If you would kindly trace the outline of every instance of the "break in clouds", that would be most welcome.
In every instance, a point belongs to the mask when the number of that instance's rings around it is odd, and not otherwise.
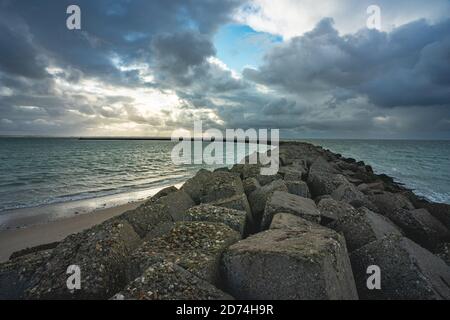
[[[27,135],[169,135],[174,129],[192,130],[194,120],[203,120],[204,127],[227,128],[281,128],[281,137],[374,138],[450,138],[450,9],[448,1],[396,1],[395,5],[387,1],[377,1],[382,10],[382,30],[368,30],[365,25],[369,2],[351,0],[327,3],[325,12],[319,11],[312,1],[174,1],[112,1],[18,1],[0,0],[0,134]],[[276,38],[266,42],[260,59],[246,61],[246,67],[236,71],[230,67],[233,56],[223,60],[217,44],[217,34],[231,25],[245,25],[262,41]],[[66,25],[66,7],[75,3],[80,6],[82,15],[81,30],[67,30]],[[236,52],[249,48],[231,40],[225,44]],[[241,34],[242,41],[256,41],[245,34]]]

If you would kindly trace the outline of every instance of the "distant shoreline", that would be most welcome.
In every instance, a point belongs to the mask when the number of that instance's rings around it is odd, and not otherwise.
[[[171,141],[171,137],[141,137],[113,136],[52,136],[42,136],[32,135],[28,136],[18,135],[0,135],[0,139],[4,138],[29,139],[62,139],[85,140],[120,140],[127,140],[134,141],[132,140],[153,141]],[[300,142],[321,141],[325,140],[336,141],[405,141],[412,142],[416,141],[421,142],[446,142],[450,141],[450,139],[428,139],[412,138],[414,139],[406,138],[356,138],[317,137],[313,138],[281,138],[279,143],[286,142]],[[210,142],[210,139],[204,139],[205,142]],[[190,138],[191,140],[196,138]]]
[[[79,137],[78,140],[87,140],[110,141],[135,141],[133,140],[140,141],[171,141],[175,142],[180,141],[188,141],[195,142],[193,141],[212,142],[219,142],[248,143],[267,144],[271,144],[271,139],[266,139],[260,142],[260,139],[255,140],[245,139],[244,140],[240,139],[229,140],[225,138],[221,139],[217,139],[213,138],[212,139],[206,138],[191,138],[181,137],[178,139],[173,140],[169,137]]]

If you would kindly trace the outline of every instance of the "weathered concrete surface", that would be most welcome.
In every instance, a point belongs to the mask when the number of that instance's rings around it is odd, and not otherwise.
[[[269,229],[286,229],[310,228],[315,228],[318,226],[314,223],[289,213],[278,213],[276,214],[275,214],[270,225]]]
[[[162,261],[149,266],[140,277],[129,283],[124,290],[114,296],[112,299],[117,300],[233,300],[231,296],[223,292],[212,285],[177,265],[170,262]]]
[[[384,299],[393,300],[397,299],[416,300],[431,300],[450,299],[450,267],[438,257],[407,238],[395,236],[391,236],[373,242],[353,252],[350,256],[357,286],[359,295],[361,299]],[[379,267],[381,271],[381,290],[369,290],[366,283],[369,275],[365,272],[370,265],[375,265]]]
[[[51,255],[52,249],[50,250],[43,250],[19,256],[4,263],[0,264],[0,300],[12,300],[23,299],[25,290],[31,286],[31,280],[35,271],[47,262]]]
[[[202,196],[205,194],[205,189],[206,183],[213,177],[213,173],[209,171],[204,169],[200,169],[195,176],[189,179],[185,182],[181,188],[181,190],[185,191],[191,198],[196,204],[199,204]]]
[[[331,228],[344,235],[349,253],[365,245],[374,241],[379,240],[389,235],[395,235],[400,236],[402,235],[400,231],[389,219],[371,211],[366,208],[359,208],[356,213],[345,216],[328,225]]]
[[[279,155],[282,166],[286,166],[302,162],[309,166],[320,156],[322,156],[323,153],[321,149],[310,144],[298,142],[280,142],[280,146]]]
[[[272,194],[273,192],[278,191],[283,191],[287,192],[288,190],[286,184],[283,180],[277,180],[252,192],[248,198],[253,217],[257,226],[259,226],[261,221],[266,204],[267,200]]]
[[[126,283],[125,274],[128,258],[133,250],[139,245],[140,239],[128,222],[120,219],[111,219],[86,231],[72,235],[63,240],[53,251],[46,263],[37,269],[32,278],[30,288],[26,290],[25,295],[26,299],[107,299],[120,290]],[[80,290],[70,291],[67,287],[67,268],[71,265],[79,266],[82,276],[82,285]]]
[[[274,214],[282,212],[290,213],[303,218],[310,221],[320,223],[320,213],[317,208],[313,200],[294,195],[286,192],[275,191],[270,197],[266,204],[263,217],[261,224],[261,229],[263,230],[268,228],[272,220]]]
[[[223,257],[223,274],[228,291],[236,298],[249,299],[358,299],[345,243],[343,237],[333,231],[320,226],[310,227],[305,226],[294,229],[272,229],[254,235],[231,246],[225,253]]]
[[[154,201],[158,200],[158,199],[168,195],[172,193],[176,192],[179,190],[174,186],[170,186],[163,189],[158,192],[153,196],[151,198],[149,201]]]
[[[382,192],[377,194],[369,196],[369,200],[374,204],[376,208],[378,213],[382,214],[387,216],[393,214],[397,211],[401,209],[409,210],[413,210],[415,208],[410,201],[406,197],[399,193]]]
[[[137,208],[126,212],[120,216],[120,218],[128,221],[141,238],[147,237],[151,236],[152,233],[159,234],[160,224],[183,220],[185,211],[196,204],[194,202],[186,192],[171,187],[162,190],[148,201]]]
[[[368,183],[363,183],[357,186],[358,190],[362,192],[367,195],[372,195],[378,193],[376,192],[384,191],[385,189],[384,182],[382,181],[376,181],[378,182]]]
[[[303,181],[299,181],[289,180],[285,182],[289,193],[300,196],[306,198],[311,198],[311,196],[307,183]]]
[[[22,256],[28,255],[41,252],[42,251],[46,251],[51,252],[52,249],[56,248],[59,243],[60,242],[52,242],[54,243],[43,244],[45,245],[40,245],[29,248],[28,248],[14,252],[10,255],[9,260],[13,260]]]
[[[319,172],[315,171],[309,173],[307,182],[313,197],[317,197],[322,195],[331,194],[342,184],[348,182],[343,175],[339,174],[335,174],[326,172]]]
[[[322,195],[331,194],[341,184],[347,182],[344,176],[340,174],[336,174],[339,172],[335,168],[322,157],[318,157],[311,166],[309,170],[307,182],[313,197],[317,197]]]
[[[173,221],[180,221],[184,219],[184,212],[189,208],[195,205],[194,201],[190,197],[186,192],[181,190],[179,191],[173,192],[155,201],[155,203],[159,203],[164,205],[167,209],[168,212],[172,218]]]
[[[253,231],[255,227],[255,220],[251,210],[250,205],[247,198],[245,194],[241,194],[232,197],[223,199],[209,203],[209,204],[214,206],[237,210],[246,212],[247,219],[246,222],[246,226],[244,232],[246,234]]]
[[[351,183],[347,182],[348,183],[343,183],[340,185],[332,192],[331,197],[336,200],[345,202],[349,203],[353,203],[357,201],[361,202],[362,204],[365,200],[365,197],[363,193],[356,188],[356,186]]]
[[[247,213],[241,210],[237,210],[221,207],[214,206],[206,204],[193,207],[186,211],[185,217],[186,221],[201,221],[223,223],[231,228],[236,231],[243,235],[247,218]]]
[[[307,175],[307,170],[306,165],[302,162],[295,162],[294,160],[294,163],[288,166],[286,166],[280,167],[279,172],[285,181],[294,181],[303,180]]]
[[[325,198],[320,200],[317,207],[321,215],[321,220],[322,224],[326,225],[331,222],[335,221],[346,216],[352,215],[357,213],[356,209],[352,206],[347,203],[335,200],[331,198]]]
[[[216,201],[221,199],[228,198],[238,195],[244,194],[244,190],[243,185],[241,179],[234,174],[226,172],[215,172],[210,176],[210,180],[206,181],[203,187],[203,192],[200,197],[200,203],[208,203]]]
[[[212,202],[208,203],[208,204],[221,207],[237,210],[246,212],[249,219],[252,219],[252,212],[250,208],[250,205],[246,196],[246,195],[242,193],[231,197],[222,199]]]
[[[272,182],[277,180],[281,180],[282,178],[283,177],[279,174],[271,175],[263,175],[259,174],[256,178],[257,180],[260,184],[262,186],[266,185]]]
[[[244,180],[243,181],[243,185],[245,194],[248,196],[254,191],[259,188],[262,187],[256,178],[248,178]]]
[[[449,204],[437,203],[423,202],[417,205],[417,207],[426,209],[436,218],[442,223],[446,226],[446,228],[450,230],[450,206]]]
[[[450,266],[450,243],[442,243],[437,249],[437,255],[445,262]]]
[[[248,164],[237,164],[232,167],[231,172],[236,173],[240,176],[242,180],[244,180],[250,178],[255,178],[260,174],[261,166],[260,164],[252,164],[246,163]]]
[[[441,222],[435,218],[425,209],[408,210],[400,209],[392,213],[388,213],[387,216],[398,226],[403,230],[406,236],[420,245],[430,250],[434,250],[441,242],[450,241],[450,233],[446,227]]]
[[[140,275],[150,266],[154,263],[163,260],[175,263],[179,265],[200,278],[214,284],[220,283],[219,270],[219,262],[223,251],[230,245],[241,239],[240,234],[224,224],[220,223],[202,222],[178,222],[166,235],[143,243],[140,247],[133,252],[129,261],[129,267],[127,273],[127,277],[129,281],[133,280]]]

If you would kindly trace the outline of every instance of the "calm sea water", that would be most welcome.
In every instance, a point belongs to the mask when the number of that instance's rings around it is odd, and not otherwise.
[[[12,209],[32,207],[55,203],[94,198],[148,189],[163,185],[179,183],[195,173],[201,167],[212,168],[205,165],[173,165],[169,154],[175,144],[169,141],[82,141],[75,139],[0,138],[0,215]],[[371,164],[376,172],[390,175],[422,195],[434,201],[450,203],[450,142],[408,141],[361,141],[339,140],[315,140],[310,142],[321,145],[333,151]]]
[[[309,142],[311,142],[329,149],[336,153],[340,153],[347,157],[352,157],[358,160],[362,160],[371,165],[376,173],[384,173],[392,177],[397,181],[402,183],[414,190],[416,194],[423,196],[435,202],[450,203],[450,141],[418,141],[384,140],[314,140]]]
[[[225,165],[174,165],[171,159],[171,151],[177,143],[169,141],[104,141],[69,139],[33,138],[0,138],[0,215],[10,210],[78,200],[102,197],[116,194],[131,193],[139,195],[139,190],[153,189],[163,185],[171,185],[184,181],[202,167],[210,169],[220,167]],[[224,150],[224,160],[233,152],[237,154],[237,144],[235,150]],[[248,145],[245,152],[235,158],[235,162],[240,161],[248,152]]]

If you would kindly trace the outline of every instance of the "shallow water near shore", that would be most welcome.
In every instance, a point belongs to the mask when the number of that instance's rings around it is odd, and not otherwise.
[[[101,208],[105,203],[109,205],[141,200],[149,190],[163,186],[181,183],[202,167],[212,169],[224,165],[174,165],[169,156],[175,143],[168,141],[81,141],[77,139],[23,138],[0,138],[0,216],[4,220],[14,214],[28,217],[34,213],[45,212],[54,212],[53,217],[66,214],[61,210],[72,214],[78,210]],[[376,173],[388,174],[409,188],[414,189],[416,193],[433,201],[450,203],[450,141],[328,140],[307,140],[312,143],[372,165]]]
[[[176,143],[170,141],[120,140],[81,140],[73,138],[0,138],[0,228],[10,225],[13,216],[28,221],[61,218],[78,213],[85,213],[102,207],[122,204],[144,199],[156,189],[166,186],[178,184],[192,176],[201,168],[215,169],[226,165],[177,165],[172,162],[171,152]],[[235,154],[234,164],[238,162],[249,152],[248,144],[234,144],[234,150],[224,150],[224,163],[230,163],[229,154]],[[267,151],[267,146],[261,146],[259,151]],[[194,158],[199,156],[192,151]],[[210,144],[205,142],[203,148]],[[32,215],[41,216],[34,219]]]
[[[434,202],[450,203],[450,141],[424,141],[402,140],[308,140],[308,142],[321,146],[330,150],[335,153],[339,153],[346,157],[351,157],[359,161],[363,161],[367,164],[371,165],[377,174],[385,174],[394,178],[396,182],[400,182],[408,188],[413,190],[417,195],[422,196]]]

